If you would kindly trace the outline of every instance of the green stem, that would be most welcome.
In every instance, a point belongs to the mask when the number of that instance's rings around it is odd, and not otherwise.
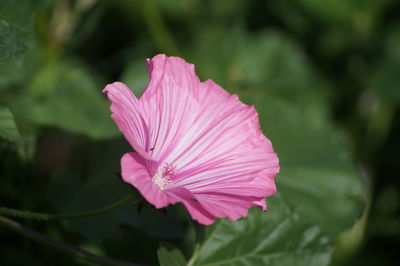
[[[66,252],[75,255],[82,256],[91,261],[103,265],[138,265],[134,264],[117,260],[103,256],[96,255],[87,251],[69,244],[49,237],[43,234],[33,230],[5,217],[0,216],[0,225],[1,225],[17,233],[30,238],[36,241],[49,245]]]
[[[200,249],[200,245],[198,244],[197,243],[193,252],[193,254],[189,261],[188,260],[187,266],[192,266],[197,259],[197,258],[200,254],[199,253]]]
[[[189,219],[191,222],[195,235],[195,246],[192,257],[191,257],[186,266],[192,266],[197,259],[198,255],[199,257],[200,247],[200,243],[204,242],[203,241],[204,235],[204,228],[199,224],[195,222],[191,219]]]
[[[94,216],[110,212],[114,210],[124,206],[132,202],[134,196],[128,196],[115,203],[108,206],[102,208],[84,212],[73,213],[69,214],[49,214],[41,213],[12,209],[4,207],[0,207],[0,215],[2,215],[14,217],[18,217],[27,219],[48,220],[72,219],[76,219]]]

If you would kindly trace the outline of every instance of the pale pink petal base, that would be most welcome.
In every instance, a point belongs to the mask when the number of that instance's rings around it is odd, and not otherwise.
[[[147,201],[153,204],[157,208],[161,208],[165,207],[170,204],[176,203],[176,201],[171,201],[171,197],[168,196],[168,194],[161,190],[153,183],[148,171],[146,164],[145,159],[137,153],[131,152],[132,153],[127,153],[122,157],[121,162],[122,177],[124,181],[136,187]]]
[[[212,224],[214,221],[214,217],[209,213],[199,203],[189,191],[176,191],[173,193],[171,191],[162,191],[153,183],[146,167],[145,161],[139,154],[131,152],[124,155],[121,160],[122,177],[124,181],[136,187],[145,199],[157,208],[163,208],[170,204],[174,204],[178,202],[183,203],[188,210],[192,217],[194,219],[203,224]],[[180,195],[176,197],[176,193]]]

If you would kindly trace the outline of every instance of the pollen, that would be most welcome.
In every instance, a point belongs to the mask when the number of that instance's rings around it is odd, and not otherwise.
[[[172,181],[173,174],[175,169],[168,164],[163,164],[165,165],[162,165],[158,168],[156,173],[152,178],[153,183],[157,185],[160,189],[160,190],[164,190],[167,185]]]

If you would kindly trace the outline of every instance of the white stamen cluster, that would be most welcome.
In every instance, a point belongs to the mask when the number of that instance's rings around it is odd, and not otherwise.
[[[171,167],[167,164],[163,165],[158,168],[156,173],[152,178],[153,183],[157,185],[160,189],[160,190],[164,190],[167,184],[168,184],[171,182],[171,178],[173,174],[173,168]]]

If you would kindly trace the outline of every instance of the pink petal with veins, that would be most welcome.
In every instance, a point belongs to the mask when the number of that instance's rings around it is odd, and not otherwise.
[[[270,141],[264,136],[259,126],[258,115],[254,107],[241,103],[236,95],[232,95],[210,80],[201,83],[195,72],[194,66],[177,57],[168,57],[164,55],[158,55],[146,62],[150,73],[150,81],[142,96],[138,100],[126,85],[118,82],[107,85],[104,91],[112,103],[111,108],[113,119],[135,151],[124,155],[121,161],[122,175],[124,181],[137,188],[147,201],[159,208],[180,202],[187,208],[192,218],[203,224],[212,224],[216,218],[227,217],[234,220],[247,215],[249,208],[253,206],[266,210],[265,197],[270,196],[276,192],[274,177],[279,171],[279,161]]]

